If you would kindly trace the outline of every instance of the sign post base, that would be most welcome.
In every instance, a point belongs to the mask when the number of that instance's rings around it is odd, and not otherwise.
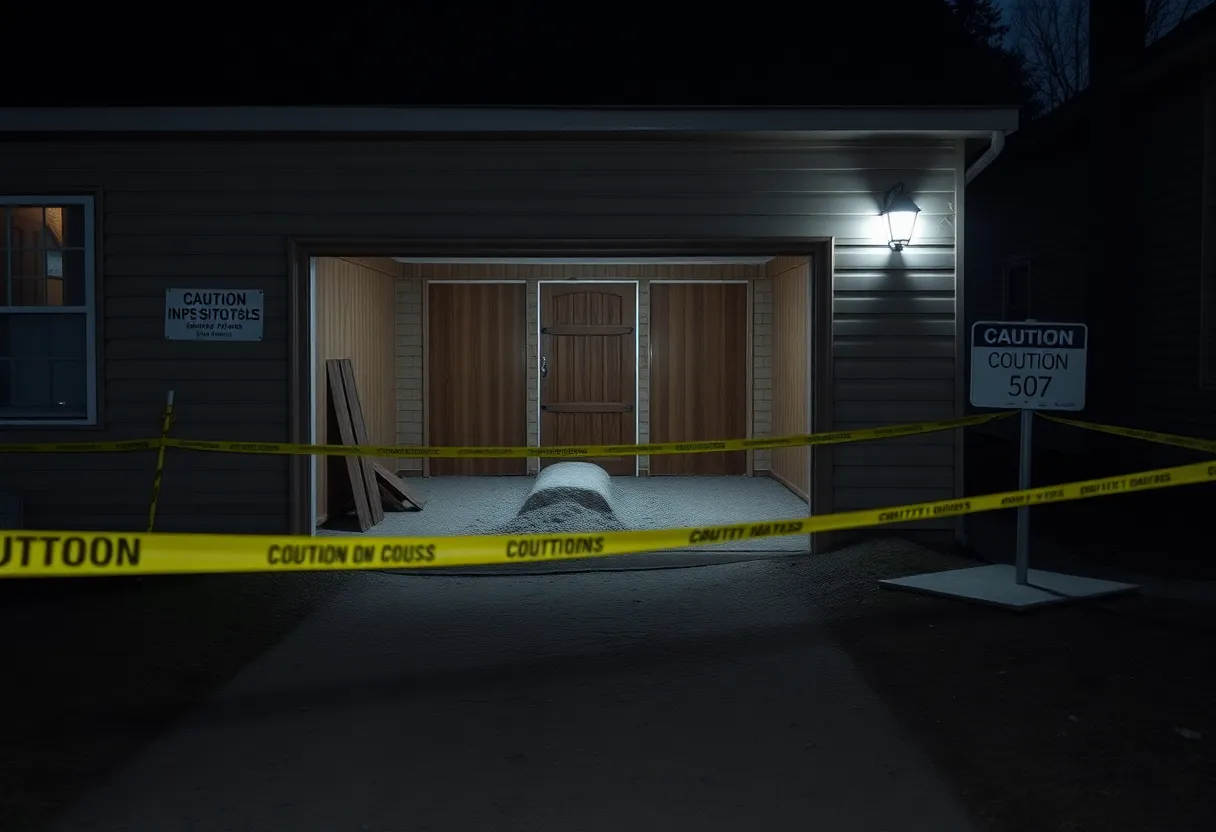
[[[981,321],[973,324],[971,332],[971,356],[970,403],[977,408],[1020,409],[1019,492],[1031,489],[1032,433],[1035,411],[1081,411],[1085,406],[1088,328],[1085,324],[1040,322],[1030,317],[1021,322]],[[1133,585],[1039,570],[1029,569],[1030,529],[1029,504],[1018,505],[1014,564],[999,564],[932,573],[880,581],[880,586],[954,598],[1017,610],[1113,595],[1139,590]]]
[[[1141,588],[1136,585],[1031,569],[1027,570],[1027,581],[1023,585],[1016,580],[1015,567],[1009,563],[935,572],[878,581],[881,587],[956,599],[1021,611],[1037,607],[1100,598],[1137,591]]]

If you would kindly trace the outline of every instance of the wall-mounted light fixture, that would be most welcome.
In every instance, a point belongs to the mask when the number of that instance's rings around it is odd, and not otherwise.
[[[903,183],[898,183],[887,193],[884,207],[881,213],[887,218],[889,246],[893,251],[900,251],[910,243],[918,214],[920,210],[913,200],[906,194]]]

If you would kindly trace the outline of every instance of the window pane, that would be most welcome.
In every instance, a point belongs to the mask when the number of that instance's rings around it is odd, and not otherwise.
[[[49,206],[45,209],[45,230],[44,239],[46,248],[83,248],[85,244],[84,205],[71,205],[59,207]]]
[[[24,409],[49,408],[51,400],[50,360],[21,360],[12,362],[12,377],[9,392],[9,402],[11,407]]]
[[[10,213],[11,227],[14,242],[10,244],[12,248],[24,247],[37,248],[42,246],[43,223],[44,209],[39,206],[13,206]]]
[[[85,291],[85,252],[81,250],[66,250],[62,252],[48,252],[48,255],[57,254],[61,255],[61,272],[58,276],[62,287],[59,294],[60,302],[48,302],[49,305],[84,306],[86,302]],[[48,268],[48,276],[52,278],[56,277],[52,270]]]
[[[85,268],[83,206],[47,207],[12,206],[7,212],[10,223],[7,238],[8,247],[4,259],[7,270],[6,290],[0,293],[0,304],[10,303],[15,306],[77,306],[85,304]]]
[[[84,361],[20,360],[0,361],[4,367],[0,374],[0,417],[13,418],[66,418],[87,416],[87,369]]]
[[[55,360],[50,362],[52,404],[57,408],[69,408],[80,415],[86,415],[87,389],[87,372],[86,361],[79,359],[71,360]]]
[[[7,314],[0,314],[0,358],[17,359],[67,359],[84,360],[88,354],[86,336],[87,317],[83,314]]]
[[[35,248],[26,248],[14,247],[11,254],[11,268],[14,277],[31,279],[45,277],[46,273],[46,266],[45,257],[39,257],[40,250]]]
[[[79,251],[13,250],[12,255],[12,306],[45,306],[84,305],[84,254]]]

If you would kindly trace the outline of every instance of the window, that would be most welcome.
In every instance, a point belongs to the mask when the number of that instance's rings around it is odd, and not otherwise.
[[[96,425],[96,389],[93,218],[92,197],[0,197],[0,425]]]
[[[1201,385],[1216,388],[1216,89],[1212,89],[1205,95],[1204,142],[1204,157],[1202,173],[1201,290],[1201,325],[1200,329],[1201,345]]]
[[[1007,263],[1003,271],[1002,308],[1002,319],[1008,321],[1020,321],[1031,317],[1030,286],[1030,264],[1028,260],[1022,259]]]

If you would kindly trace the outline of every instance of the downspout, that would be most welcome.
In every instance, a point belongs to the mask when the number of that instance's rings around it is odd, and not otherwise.
[[[1005,145],[1005,131],[993,131],[989,146],[979,158],[964,171],[964,188],[999,156]],[[965,494],[965,449],[962,431],[955,431],[954,445],[955,453],[955,479],[956,491],[959,496]],[[969,550],[968,529],[965,517],[960,516],[956,521],[955,534],[955,542],[965,550]],[[956,328],[958,335],[956,360],[960,368],[966,366],[967,356],[962,328]],[[956,304],[964,302],[960,297],[962,286],[958,285],[960,292],[956,292]],[[962,311],[956,306],[955,312],[956,316]],[[960,394],[965,398],[965,391]]]
[[[989,148],[965,171],[964,185],[968,184],[998,157],[1005,147],[1005,131],[993,131]]]

